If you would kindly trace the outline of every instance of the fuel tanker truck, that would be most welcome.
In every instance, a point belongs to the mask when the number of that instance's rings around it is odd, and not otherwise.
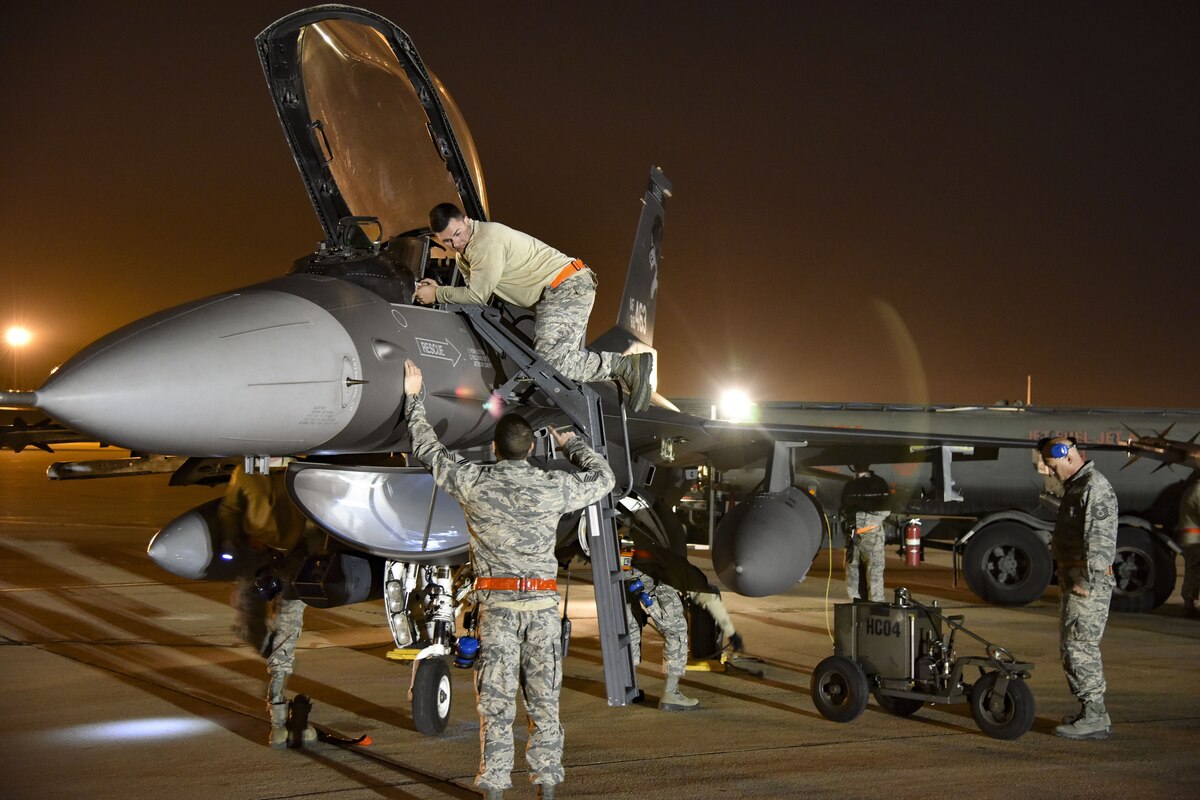
[[[955,572],[980,599],[998,605],[1024,605],[1042,596],[1054,579],[1055,567],[1049,546],[1061,484],[1039,467],[1037,441],[1050,436],[1073,436],[1084,453],[1114,485],[1120,510],[1112,608],[1119,611],[1148,612],[1164,603],[1175,589],[1177,546],[1172,538],[1183,481],[1196,465],[1200,410],[1059,408],[1007,405],[984,407],[819,403],[771,403],[758,406],[758,418],[747,427],[770,430],[772,426],[818,426],[893,432],[897,435],[929,433],[1028,442],[1028,446],[841,444],[822,446],[803,441],[778,444],[753,466],[723,469],[719,459],[687,475],[694,480],[674,504],[690,542],[711,543],[715,568],[728,589],[755,597],[789,589],[797,558],[813,558],[813,542],[843,543],[837,519],[843,486],[854,477],[849,465],[867,464],[889,484],[891,494],[888,542],[899,544],[911,564],[925,547],[952,551]],[[698,401],[676,400],[680,408],[702,414]]]

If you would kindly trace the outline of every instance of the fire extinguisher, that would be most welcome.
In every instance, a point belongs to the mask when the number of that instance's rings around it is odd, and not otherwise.
[[[918,566],[922,558],[921,519],[914,518],[909,520],[904,527],[903,550],[906,566]]]

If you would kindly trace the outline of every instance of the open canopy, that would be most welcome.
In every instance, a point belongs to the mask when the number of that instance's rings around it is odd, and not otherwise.
[[[408,35],[384,18],[362,9],[331,5],[304,10],[278,20],[256,37],[259,53],[274,102],[290,146],[326,235],[333,240],[341,220],[347,217],[376,217],[380,225],[379,238],[385,239],[427,227],[429,209],[441,202],[454,202],[474,218],[487,219],[486,199],[478,156],[464,120],[445,88],[423,65]]]

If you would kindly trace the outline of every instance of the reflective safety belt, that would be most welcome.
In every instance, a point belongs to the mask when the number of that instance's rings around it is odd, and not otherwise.
[[[563,282],[570,277],[576,272],[585,269],[586,265],[582,260],[576,259],[561,270],[550,283],[550,288],[557,288]]]

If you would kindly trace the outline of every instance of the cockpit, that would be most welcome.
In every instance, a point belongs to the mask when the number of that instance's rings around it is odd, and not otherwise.
[[[477,152],[463,117],[443,85],[424,66],[407,34],[382,18],[361,10],[329,6],[297,13],[272,24],[256,39],[266,78],[295,159],[327,237],[316,252],[296,261],[292,271],[337,277],[362,285],[392,303],[410,303],[416,281],[426,276],[453,283],[455,259],[428,235],[428,211],[440,202],[453,202],[473,218],[487,219],[486,196]]]

